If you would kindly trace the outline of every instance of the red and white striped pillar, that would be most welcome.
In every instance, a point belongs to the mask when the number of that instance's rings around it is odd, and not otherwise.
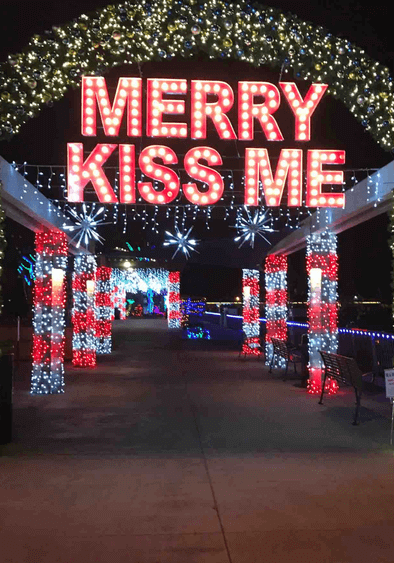
[[[72,285],[73,291],[73,310],[72,314],[73,334],[72,346],[73,350],[73,357],[72,361],[73,365],[81,367],[93,367],[96,365],[95,308],[94,299],[96,271],[96,260],[94,256],[90,255],[80,255],[75,257],[73,279]]]
[[[112,349],[111,328],[112,329],[113,302],[112,297],[112,282],[111,280],[112,268],[103,266],[99,266],[96,271],[96,291],[95,295],[96,331],[96,354],[107,354],[111,353]]]
[[[242,353],[247,354],[261,355],[260,338],[260,325],[259,321],[260,309],[260,299],[259,295],[260,291],[259,278],[259,270],[243,269],[243,324],[242,326],[246,339],[243,344],[243,348]]]
[[[169,272],[168,285],[168,328],[181,328],[181,316],[182,316],[180,308],[180,272]]]
[[[64,392],[64,363],[65,341],[65,313],[66,303],[65,280],[67,264],[68,243],[66,235],[59,231],[36,232],[35,241],[36,258],[35,267],[35,278],[33,302],[34,306],[33,317],[33,340],[31,390],[31,394],[56,394]]]
[[[126,292],[124,288],[115,285],[114,290],[114,309],[118,308],[119,312],[119,316],[120,320],[125,320],[126,318]]]
[[[287,270],[288,266],[287,259],[287,255],[267,255],[265,263],[266,310],[266,364],[269,365],[272,360],[273,352],[272,337],[285,341],[287,340]],[[275,358],[274,363],[274,367],[285,367],[286,363],[283,358]]]
[[[308,392],[315,394],[321,393],[322,379],[322,361],[319,351],[321,350],[337,354],[338,344],[338,330],[337,326],[338,306],[338,271],[337,238],[335,234],[329,231],[317,234],[315,233],[307,237],[307,245],[306,262],[308,278],[308,315],[309,325],[308,334],[309,356],[309,369]],[[338,386],[334,380],[326,380],[326,392],[333,394],[337,392]]]

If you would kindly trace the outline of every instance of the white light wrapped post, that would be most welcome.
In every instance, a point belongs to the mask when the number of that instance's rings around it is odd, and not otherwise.
[[[73,365],[83,367],[94,367],[96,363],[95,311],[94,300],[96,268],[96,260],[94,256],[88,255],[80,255],[75,258],[74,264],[73,285],[73,311],[72,315],[73,333],[73,339],[72,343],[73,353]]]
[[[288,313],[287,302],[287,268],[288,270],[287,255],[267,255],[265,263],[266,310],[266,364],[270,365],[272,360],[273,352],[272,337],[283,341],[287,341],[287,317]],[[286,359],[275,356],[273,367],[282,368],[286,368]]]
[[[31,390],[31,394],[56,394],[64,392],[64,361],[65,339],[65,306],[66,302],[65,283],[65,274],[67,266],[67,257],[68,247],[66,234],[58,231],[36,232],[35,242],[36,252],[34,296],[33,340]]]
[[[306,256],[309,292],[308,299],[308,313],[309,327],[308,331],[309,349],[309,371],[308,392],[316,394],[321,393],[322,379],[322,362],[319,350],[336,353],[338,348],[338,341],[337,336],[338,332],[337,323],[338,297],[337,289],[338,279],[337,236],[328,230],[320,234],[312,234],[307,239],[307,256]],[[335,393],[338,387],[336,382],[332,380],[326,380],[326,392]]]
[[[103,266],[100,266],[96,271],[96,291],[95,295],[96,331],[96,354],[109,354],[112,350],[112,341],[111,336],[113,309],[112,282],[112,268]]]
[[[168,279],[168,328],[181,328],[181,316],[182,316],[180,308],[180,272],[170,272]]]
[[[250,354],[261,355],[260,338],[260,326],[259,322],[260,302],[259,291],[260,293],[259,278],[259,270],[243,269],[243,323],[242,327],[246,338],[243,344],[242,354]]]

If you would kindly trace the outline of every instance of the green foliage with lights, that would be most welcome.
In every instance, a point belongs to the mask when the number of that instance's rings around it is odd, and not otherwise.
[[[35,35],[22,53],[9,55],[8,61],[0,65],[0,138],[7,138],[18,132],[23,123],[37,114],[43,106],[61,98],[70,86],[79,86],[80,75],[102,74],[117,65],[178,57],[192,57],[198,52],[205,52],[212,58],[241,60],[257,66],[272,65],[292,69],[295,78],[330,84],[328,92],[342,101],[385,150],[394,150],[394,107],[393,82],[388,69],[368,56],[365,52],[345,39],[334,37],[325,29],[273,8],[252,5],[246,2],[231,3],[218,0],[146,0],[139,3],[126,2],[101,9],[89,15],[84,14],[70,23],[53,28],[42,36]]]

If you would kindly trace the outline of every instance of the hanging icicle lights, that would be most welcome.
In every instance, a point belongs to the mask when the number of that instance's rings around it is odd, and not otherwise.
[[[259,355],[261,354],[260,339],[260,324],[259,320],[260,306],[260,299],[259,270],[243,269],[243,321],[242,328],[246,339],[243,344],[243,349],[241,353]]]
[[[65,273],[67,265],[67,238],[64,233],[56,231],[36,233],[35,240],[36,254],[33,305],[33,338],[31,394],[56,394],[64,392],[64,344],[66,291],[65,293]]]
[[[238,82],[238,137],[227,114],[234,104],[234,91],[227,82],[210,80],[190,80],[190,86],[186,79],[161,79],[149,78],[146,83],[147,97],[146,135],[150,137],[187,138],[189,129],[191,139],[202,140],[207,138],[207,119],[211,120],[220,139],[230,141],[237,139],[247,142],[254,139],[254,124],[257,119],[268,142],[282,142],[284,138],[274,114],[281,104],[280,89],[288,103],[295,122],[295,141],[308,142],[311,137],[311,118],[328,86],[321,83],[312,83],[303,98],[294,82],[280,82],[278,87],[268,82],[244,81]],[[101,143],[97,145],[85,160],[83,143],[68,143],[68,202],[84,202],[84,187],[91,181],[100,203],[135,204],[137,200],[136,189],[136,153],[134,144]],[[105,78],[97,76],[82,76],[82,134],[91,138],[97,135],[97,104],[106,137],[113,139],[119,135],[122,120],[126,111],[127,135],[131,137],[141,137],[143,132],[142,99],[142,78],[120,77],[113,103],[111,103]],[[262,182],[266,207],[279,207],[287,184],[287,207],[302,207],[303,173],[303,149],[281,149],[277,167],[273,173],[267,148],[245,148],[244,205],[259,206],[260,194],[259,182]],[[168,204],[176,199],[180,190],[180,179],[176,172],[167,165],[177,165],[179,159],[169,146],[154,144],[143,149],[138,160],[139,168],[144,175],[163,184],[163,189],[157,190],[151,182],[142,181],[137,184],[140,196],[147,202],[155,205]],[[223,195],[224,179],[215,167],[223,165],[222,158],[218,151],[208,146],[192,147],[184,156],[184,169],[192,179],[203,183],[207,188],[203,193],[195,183],[182,184],[183,194],[190,203],[203,206],[216,204]],[[344,193],[323,193],[322,184],[343,185],[343,171],[323,170],[323,165],[345,164],[344,150],[307,150],[306,205],[310,207],[345,207]],[[119,199],[102,168],[117,148],[119,153]],[[185,115],[185,99],[173,98],[167,99],[162,96],[185,96],[190,93],[191,101],[190,127],[185,123],[163,121],[163,115]],[[262,103],[255,101],[259,97],[265,98]],[[213,94],[217,101],[208,101]]]
[[[272,336],[273,337],[283,341],[287,341],[287,302],[288,298],[287,289],[287,272],[288,264],[286,255],[267,255],[265,265],[266,306],[266,362],[268,366],[271,362],[273,354]],[[287,362],[282,358],[275,357],[275,362],[274,367],[284,368]]]
[[[95,289],[96,267],[96,260],[94,256],[88,255],[80,255],[75,257],[73,280],[72,284],[74,304],[72,313],[73,335],[72,345],[73,351],[73,357],[72,361],[73,365],[83,367],[94,367],[96,364],[96,336],[94,295]]]
[[[309,370],[308,393],[320,393],[322,382],[322,363],[319,351],[322,350],[337,354],[338,344],[337,334],[338,296],[337,290],[338,282],[337,236],[328,230],[320,234],[312,234],[307,239],[306,263],[308,276],[308,311],[309,327],[308,331],[309,339]],[[335,393],[338,387],[336,381],[326,381],[327,392]]]

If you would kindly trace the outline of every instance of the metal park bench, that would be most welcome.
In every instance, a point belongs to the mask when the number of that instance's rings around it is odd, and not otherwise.
[[[358,421],[358,416],[363,383],[363,375],[357,364],[355,359],[323,351],[319,351],[324,364],[324,378],[322,386],[322,390],[319,404],[322,404],[326,380],[328,378],[333,379],[348,386],[353,386],[356,398],[356,408],[353,425],[357,425]]]
[[[302,357],[301,352],[291,345],[282,340],[272,337],[271,339],[273,346],[273,353],[269,371],[271,374],[274,361],[275,357],[285,359],[286,363],[286,367],[284,377],[284,381],[286,380],[288,369],[289,363],[293,363],[294,369],[294,373],[297,373],[296,364],[302,364]]]

